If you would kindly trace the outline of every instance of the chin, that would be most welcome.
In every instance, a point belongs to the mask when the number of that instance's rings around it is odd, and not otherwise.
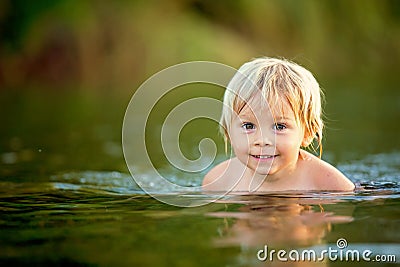
[[[269,175],[271,174],[270,169],[263,169],[259,170],[261,169],[256,169],[255,172],[256,173],[260,175]]]

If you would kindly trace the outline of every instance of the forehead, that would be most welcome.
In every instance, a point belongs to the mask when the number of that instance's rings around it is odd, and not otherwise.
[[[245,103],[243,107],[238,113],[240,117],[244,116],[249,117],[249,116],[256,117],[263,115],[268,115],[274,118],[286,118],[295,119],[295,115],[289,103],[286,99],[280,99],[277,101],[267,101],[261,94],[257,94],[251,98]]]

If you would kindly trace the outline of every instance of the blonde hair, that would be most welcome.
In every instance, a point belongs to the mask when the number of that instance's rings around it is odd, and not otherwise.
[[[228,85],[224,95],[224,103],[220,122],[221,130],[227,145],[228,135],[228,129],[230,128],[233,117],[233,112],[238,114],[257,92],[261,91],[262,96],[266,99],[271,107],[282,104],[282,100],[286,100],[289,105],[292,109],[295,115],[296,122],[304,128],[305,133],[310,139],[304,147],[310,146],[315,138],[320,149],[319,154],[320,158],[322,154],[322,135],[323,127],[321,101],[322,96],[322,91],[318,83],[310,71],[299,65],[285,59],[281,59],[264,57],[255,59],[242,65],[231,80]]]

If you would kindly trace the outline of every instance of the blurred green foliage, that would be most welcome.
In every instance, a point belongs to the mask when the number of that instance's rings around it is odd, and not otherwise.
[[[315,74],[326,93],[327,133],[324,138],[324,153],[331,162],[350,159],[366,154],[399,149],[400,94],[398,89],[400,68],[400,1],[392,0],[217,0],[140,0],[132,1],[86,0],[82,1],[64,0],[1,0],[0,5],[0,147],[0,176],[13,180],[18,178],[35,180],[61,170],[126,170],[121,147],[121,127],[125,110],[133,91],[152,75],[171,65],[194,60],[214,61],[237,67],[254,57],[265,56],[280,56],[299,62]],[[208,126],[197,124],[182,131],[182,151],[191,159],[199,155],[197,144],[205,136],[214,136],[223,155],[223,142],[218,135],[217,126],[212,123]],[[161,116],[151,124],[149,152],[158,167],[167,162],[161,150],[158,124]],[[190,93],[221,99],[223,91],[218,90],[205,90],[201,87]],[[174,102],[166,96],[167,106],[185,99],[184,93],[176,91]],[[154,112],[159,115],[169,111],[166,106]]]
[[[400,2],[395,0],[323,0],[271,0],[267,1],[255,0],[219,0],[183,0],[161,1],[154,0],[120,1],[106,1],[38,0],[34,1],[14,0],[5,0],[0,2],[0,88],[16,88],[57,87],[93,89],[105,88],[115,90],[131,89],[159,70],[171,65],[192,60],[207,60],[220,62],[237,67],[251,58],[264,55],[285,57],[297,61],[309,68],[324,80],[332,81],[352,77],[355,81],[372,82],[380,80],[393,83],[399,74],[400,44]]]

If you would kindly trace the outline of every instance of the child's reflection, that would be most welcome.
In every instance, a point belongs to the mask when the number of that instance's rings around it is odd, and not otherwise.
[[[271,249],[290,248],[302,248],[322,244],[325,236],[331,229],[331,225],[337,223],[347,223],[353,220],[351,207],[347,210],[339,211],[344,215],[339,215],[329,212],[324,211],[323,204],[333,204],[335,200],[316,200],[304,198],[288,198],[257,196],[242,197],[221,202],[230,203],[235,203],[246,204],[235,211],[228,211],[209,213],[210,216],[224,218],[225,225],[220,233],[221,237],[214,241],[217,247],[236,246],[261,249],[266,245]],[[308,267],[327,266],[327,260],[319,261],[280,261],[276,258],[272,261],[257,261],[256,254],[242,251],[239,257],[241,262],[246,257],[252,266],[260,265],[277,266],[304,266]]]
[[[241,245],[242,246],[258,246],[268,244],[268,246],[308,246],[320,244],[325,236],[331,229],[332,223],[344,223],[352,221],[352,217],[348,215],[338,215],[331,212],[324,211],[322,204],[330,204],[334,202],[333,200],[315,200],[304,198],[290,198],[268,197],[257,196],[259,197],[247,197],[241,200],[241,201],[247,204],[237,209],[239,211],[229,211],[210,213],[210,216],[225,218],[227,223],[229,219],[233,219],[233,223],[226,224],[221,237],[216,241],[216,245],[221,246]],[[346,211],[344,212],[351,215],[352,211]],[[232,199],[232,202],[238,202]]]

